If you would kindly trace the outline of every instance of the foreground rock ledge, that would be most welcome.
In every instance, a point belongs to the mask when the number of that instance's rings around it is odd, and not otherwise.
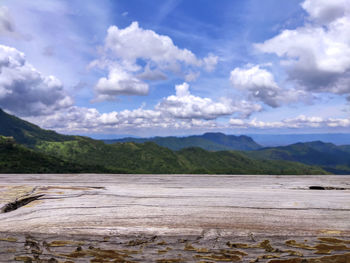
[[[203,175],[101,175],[91,174],[69,175],[13,175],[0,175],[0,262],[142,262],[269,262],[273,263],[338,262],[350,263],[350,176],[301,176]]]

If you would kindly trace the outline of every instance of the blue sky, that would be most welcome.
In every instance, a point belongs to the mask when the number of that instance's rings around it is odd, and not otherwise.
[[[199,0],[120,0],[116,1],[48,0],[29,1],[19,0],[3,0],[0,5],[0,107],[9,112],[33,122],[43,127],[70,134],[86,134],[96,137],[111,137],[123,134],[140,136],[197,134],[209,131],[220,131],[232,134],[257,133],[327,133],[350,132],[350,6],[347,0],[326,1],[322,0],[223,0],[219,1]]]

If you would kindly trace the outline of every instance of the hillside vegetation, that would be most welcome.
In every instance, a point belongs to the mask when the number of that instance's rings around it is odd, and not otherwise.
[[[346,145],[342,146],[337,146],[331,143],[326,143],[319,141],[313,141],[315,142],[302,143],[298,143],[286,146],[265,148],[252,152],[246,152],[246,155],[261,160],[285,160],[303,163],[309,165],[316,165],[331,173],[340,174],[350,174],[350,146]]]
[[[43,141],[56,141],[60,142],[61,141],[73,140],[76,138],[73,136],[68,136],[59,134],[53,131],[41,129],[41,128],[29,122],[23,120],[12,115],[8,114],[1,109],[0,110],[0,135],[13,137],[16,141],[18,143],[26,145],[30,147],[34,147],[38,142]]]
[[[239,152],[233,151],[223,151],[211,152],[198,147],[192,147],[175,151],[152,142],[137,143],[129,142],[109,144],[86,137],[61,135],[53,131],[44,130],[37,126],[10,115],[0,110],[0,134],[13,137],[1,137],[0,152],[1,161],[0,166],[0,173],[76,173],[80,172],[109,173],[139,173],[170,174],[179,173],[184,174],[188,173],[201,174],[326,174],[321,168],[288,161],[264,160],[255,159]],[[252,147],[258,147],[251,138],[244,136],[240,137],[209,133],[196,137],[208,140],[213,144],[222,145],[226,143],[227,147],[234,147],[235,141],[250,143]]]
[[[59,158],[38,152],[15,143],[14,139],[8,137],[0,136],[0,173],[89,173],[104,172],[106,173],[111,172],[105,168],[101,166],[89,165],[84,165],[63,160]]]
[[[172,136],[168,137],[138,138],[127,138],[115,140],[104,140],[105,143],[110,144],[124,142],[133,142],[137,143],[152,142],[175,151],[190,147],[199,147],[206,150],[211,151],[234,150],[256,150],[262,147],[251,138],[243,135],[239,136],[230,135],[226,135],[222,133],[206,133],[202,135],[189,136],[185,137],[176,137]]]

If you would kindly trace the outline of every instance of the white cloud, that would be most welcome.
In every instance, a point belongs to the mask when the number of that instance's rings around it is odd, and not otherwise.
[[[278,107],[284,104],[292,102],[299,101],[301,97],[305,97],[305,92],[292,89],[281,89],[275,81],[273,74],[266,70],[262,68],[258,65],[246,68],[236,68],[231,71],[230,78],[232,84],[234,88],[244,91],[248,92],[250,98],[254,99],[259,100],[272,107]]]
[[[214,71],[218,62],[218,57],[212,54],[209,54],[208,56],[203,59],[205,69],[209,72],[210,72]]]
[[[350,127],[350,118],[325,118],[314,116],[309,117],[304,115],[300,115],[296,117],[284,119],[280,121],[270,122],[260,121],[254,118],[254,119],[249,121],[238,119],[231,118],[229,122],[230,126],[236,128],[248,128],[269,129],[292,128],[292,129],[311,128],[325,128],[329,127],[334,128],[339,128]]]
[[[125,131],[129,129],[134,131],[140,129],[205,129],[212,129],[221,127],[216,120],[221,117],[233,115],[237,117],[244,118],[248,117],[251,113],[262,110],[259,105],[243,101],[236,103],[231,100],[225,99],[214,101],[212,99],[195,96],[190,93],[188,84],[184,83],[175,87],[176,94],[162,99],[153,109],[145,109],[141,107],[134,110],[125,110],[117,112],[101,113],[96,109],[73,106],[54,112],[48,116],[32,117],[27,119],[36,123],[43,127],[68,132],[72,132],[76,131],[85,132],[92,132]]]
[[[234,127],[244,127],[245,129],[245,121],[241,119],[238,119],[232,118],[229,120],[229,124]]]
[[[133,62],[139,59],[151,60],[159,64],[166,63],[173,64],[171,63],[183,62],[190,65],[199,66],[201,63],[192,52],[186,49],[181,49],[174,45],[174,44],[170,37],[158,34],[151,30],[145,30],[139,27],[138,22],[133,22],[130,26],[124,29],[120,29],[116,26],[112,26],[108,29],[108,33],[106,39],[105,48],[112,51],[116,57]]]
[[[62,83],[58,79],[53,76],[44,76],[30,64],[26,62],[24,54],[13,48],[4,45],[0,45],[0,106],[8,110],[21,116],[41,115],[50,114],[54,111],[71,106],[73,102],[71,98],[65,94]]]
[[[330,0],[332,1],[326,0],[307,0],[302,3],[302,7],[309,13],[310,19],[314,20],[322,24],[328,23],[338,18],[342,17],[347,13],[349,12],[350,6],[348,0]]]
[[[135,132],[145,131],[144,129],[150,130],[154,129],[159,132],[160,129],[167,130],[189,130],[194,128],[205,129],[210,129],[218,126],[215,121],[211,121],[196,119],[177,119],[166,115],[160,111],[156,110],[148,110],[140,108],[133,110],[125,110],[118,112],[101,113],[97,110],[93,108],[83,108],[74,106],[62,111],[58,111],[49,116],[25,118],[29,121],[31,121],[45,128],[72,133],[76,132],[99,133],[107,133],[126,132],[130,131]]]
[[[114,100],[115,96],[122,95],[147,95],[149,90],[149,86],[148,85],[132,75],[128,72],[122,69],[122,67],[118,65],[110,66],[109,74],[107,78],[100,78],[96,85],[95,90],[98,94],[96,100]]]
[[[327,122],[327,126],[332,127],[350,127],[350,118],[346,119],[336,118],[329,118]]]
[[[176,91],[176,95],[169,96],[161,101],[155,108],[160,111],[168,114],[175,118],[190,119],[207,119],[205,120],[215,119],[221,116],[225,116],[234,114],[238,114],[245,117],[248,116],[254,112],[262,110],[260,109],[262,108],[258,105],[242,101],[243,102],[236,102],[230,99],[225,98],[221,98],[219,101],[215,102],[212,99],[199,97],[192,95],[189,90],[189,85],[186,83],[184,83],[175,87]]]
[[[134,85],[126,85],[120,90],[124,91],[113,94],[116,95],[145,95],[145,83],[137,82],[137,88],[135,84],[136,79],[147,81],[163,80],[167,78],[166,72],[172,72],[179,76],[183,76],[187,81],[194,81],[199,75],[199,69],[203,69],[209,72],[214,70],[219,58],[211,54],[202,59],[198,58],[189,49],[182,49],[175,45],[169,36],[160,35],[153,31],[141,28],[137,22],[133,22],[130,26],[121,29],[116,26],[110,26],[107,33],[102,57],[94,62],[90,65],[103,67],[103,64],[111,64],[115,65],[106,67],[109,71],[109,75],[114,75],[117,79],[114,68],[123,68],[123,81],[128,82],[126,78],[128,75]],[[101,99],[106,97],[103,92],[100,97],[100,91],[106,90],[99,87],[100,82],[105,83],[107,78],[101,78],[96,87],[96,91]],[[140,84],[143,87],[140,92]]]
[[[12,68],[19,67],[23,66],[25,63],[25,58],[24,53],[18,51],[17,49],[10,47],[2,45],[0,45],[0,73],[2,70],[2,68],[8,67]]]
[[[275,54],[282,59],[281,64],[285,66],[288,73],[289,79],[294,81],[298,84],[300,88],[313,92],[329,92],[339,94],[350,94],[350,13],[348,1],[334,0],[336,1],[314,0],[306,0],[302,5],[305,10],[309,13],[309,18],[313,23],[308,23],[294,30],[284,30],[278,35],[268,40],[261,44],[256,44],[256,48],[262,52]]]

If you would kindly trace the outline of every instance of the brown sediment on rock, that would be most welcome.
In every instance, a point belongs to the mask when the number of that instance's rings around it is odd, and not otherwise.
[[[159,250],[158,249],[158,254],[164,254],[169,253],[167,252],[173,249],[171,247],[167,247],[167,248]]]
[[[350,248],[343,244],[332,245],[324,244],[318,244],[314,247],[318,250],[314,253],[317,254],[329,254],[334,251],[343,251],[350,250]]]
[[[248,254],[242,251],[234,250],[220,249],[219,251],[209,250],[205,248],[193,248],[191,245],[191,249],[187,249],[187,250],[194,251],[197,253],[204,253],[202,254],[198,254],[194,255],[194,258],[199,259],[211,260],[215,261],[228,262],[234,262],[241,261],[243,257],[248,255]],[[208,255],[203,255],[203,254],[207,254]]]
[[[265,240],[257,244],[251,244],[239,243],[235,243],[227,242],[226,245],[231,248],[239,248],[243,249],[252,248],[259,248],[263,249],[267,252],[273,252],[273,253],[277,252],[281,252],[281,250],[277,249],[272,247],[269,240]]]
[[[11,237],[0,237],[0,241],[15,242],[19,241],[18,240],[17,238]]]
[[[247,249],[248,248],[256,248],[256,246],[250,244],[240,243],[231,243],[229,240],[226,244],[228,247],[233,248]]]
[[[275,255],[268,254],[259,256],[255,259],[250,261],[250,263],[253,263],[260,262],[260,260],[265,259],[280,258],[280,255]]]
[[[319,237],[318,240],[325,243],[338,244],[340,243],[345,244],[350,244],[350,240],[346,240],[337,238],[327,237]]]
[[[107,242],[108,241],[112,238],[109,236],[105,236],[104,238],[103,236],[103,241]]]
[[[248,254],[242,251],[236,250],[230,250],[224,249],[220,249],[220,253],[226,254],[230,254],[242,256],[248,256]]]
[[[184,248],[185,251],[194,251],[200,253],[207,253],[210,251],[206,248],[196,248],[192,245],[188,243],[187,242]]]
[[[130,240],[127,244],[127,246],[136,246],[143,245],[154,242],[154,240],[158,237],[154,236],[148,239],[140,239]]]
[[[46,244],[50,247],[60,247],[69,245],[70,246],[76,246],[74,245],[80,246],[85,244],[85,242],[79,241],[71,241],[67,240],[63,241],[64,240],[60,240],[56,241],[53,241],[49,243]]]
[[[337,255],[333,255],[320,257],[314,258],[301,258],[283,259],[277,259],[271,260],[267,263],[349,263],[350,261],[350,253],[345,253],[347,254]]]
[[[22,261],[26,263],[32,263],[34,259],[34,258],[27,256],[15,256],[14,259],[16,261]]]
[[[288,253],[289,256],[294,256],[303,257],[304,255],[304,254],[298,251],[292,250],[283,250],[283,253]]]
[[[178,237],[162,237],[162,241],[159,242],[155,236],[151,237],[143,236],[131,239],[129,236],[111,236],[110,241],[104,241],[103,236],[97,237],[89,237],[93,239],[88,241],[88,237],[73,237],[68,240],[61,239],[57,240],[52,240],[51,236],[41,237],[35,237],[27,235],[24,244],[25,252],[20,249],[16,251],[16,261],[36,263],[56,262],[60,263],[69,262],[82,262],[103,263],[112,262],[116,263],[147,262],[246,262],[260,262],[264,263],[268,262],[281,263],[343,263],[342,259],[347,258],[340,255],[340,253],[346,254],[347,245],[340,243],[342,239],[337,239],[333,237],[329,237],[329,239],[320,239],[308,237],[310,244],[316,244],[313,249],[297,248],[306,250],[304,254],[297,250],[288,249],[286,242],[279,238],[265,239],[261,241],[245,243],[241,242],[231,243],[224,239],[217,237],[206,240],[202,238],[193,236],[185,238],[187,241],[184,245]],[[332,253],[329,256],[317,257],[314,252]],[[7,248],[18,248],[17,243],[9,242]],[[131,240],[133,245],[139,246],[139,250],[129,250]],[[288,240],[287,243],[297,246],[304,243]],[[228,244],[232,247],[223,249]],[[324,243],[324,240],[335,243]],[[242,238],[237,238],[237,241],[242,241]],[[163,255],[165,258],[158,258]],[[164,246],[165,242],[169,245]]]
[[[271,253],[281,252],[281,250],[277,249],[272,247],[269,240],[264,240],[264,241],[258,244],[257,246],[258,248],[262,248],[265,249],[266,252],[273,252]]]
[[[156,262],[159,263],[173,263],[182,262],[186,262],[181,258],[168,258],[164,259],[157,259]]]
[[[97,248],[90,248],[86,250],[74,251],[69,254],[60,254],[61,257],[71,258],[75,258],[77,259],[87,257],[95,257],[90,261],[93,262],[105,262],[101,260],[113,260],[116,262],[133,262],[126,259],[127,258],[131,256],[127,253],[116,250],[103,249]]]
[[[300,248],[308,250],[316,250],[316,248],[312,246],[310,246],[305,243],[299,243],[294,240],[289,240],[285,242],[286,245],[292,247],[296,248]]]
[[[237,255],[227,254],[220,254],[202,255],[198,254],[193,257],[197,259],[202,259],[215,261],[226,262],[237,262],[242,260],[242,257]]]
[[[342,241],[344,241],[348,242],[348,241],[335,238],[317,238],[321,241],[326,242],[327,240],[327,243],[322,243],[314,245],[316,246],[311,246],[305,243],[299,243],[294,240],[289,240],[285,242],[286,245],[292,247],[304,249],[309,250],[317,250],[313,253],[318,254],[329,254],[334,251],[346,251],[350,250],[350,247],[346,246]],[[328,243],[334,243],[332,244],[326,244]]]

